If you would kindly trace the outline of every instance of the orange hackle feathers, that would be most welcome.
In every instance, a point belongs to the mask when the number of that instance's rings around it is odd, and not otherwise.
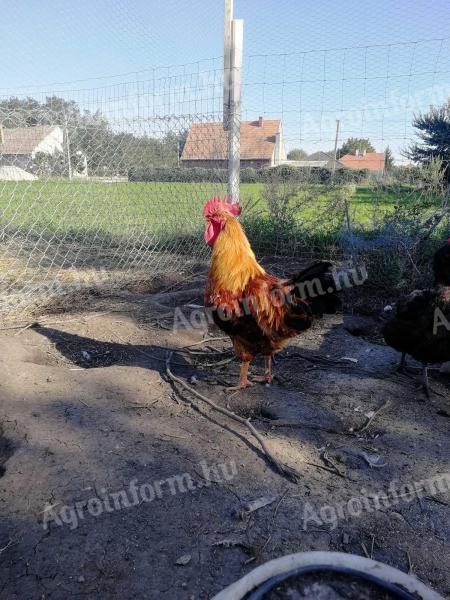
[[[247,238],[239,222],[230,215],[225,215],[226,224],[215,242],[213,248],[206,299],[208,305],[226,307],[238,314],[243,309],[240,305],[243,297],[248,299],[248,308],[260,319],[268,321],[268,325],[274,325],[279,309],[271,299],[270,295],[271,287],[276,284],[277,279],[267,273],[258,262]]]
[[[226,224],[216,241],[213,248],[210,271],[210,275],[216,287],[227,290],[233,293],[244,289],[251,278],[265,273],[264,269],[257,263],[254,253],[240,224],[232,216],[225,215]]]

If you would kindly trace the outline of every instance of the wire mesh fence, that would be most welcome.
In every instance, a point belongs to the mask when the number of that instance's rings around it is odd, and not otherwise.
[[[0,232],[0,287],[1,311],[15,314],[44,305],[56,295],[61,300],[71,290],[119,285],[138,279],[147,280],[165,268],[187,272],[206,257],[206,248],[199,240],[204,199],[212,195],[226,195],[226,181],[221,168],[227,159],[227,140],[212,140],[208,125],[222,117],[222,72],[217,69],[202,70],[198,63],[171,70],[170,76],[151,72],[151,78],[92,89],[68,90],[52,95],[13,97],[0,100],[0,120],[2,127],[0,170],[1,223]],[[213,143],[217,159],[208,171],[208,178],[194,177],[190,168],[181,172],[180,162],[187,136],[192,127],[201,127],[199,134],[190,141],[191,150],[198,154]]]
[[[148,280],[168,270],[185,274],[194,272],[208,259],[208,249],[203,240],[202,206],[210,196],[226,195],[230,157],[230,133],[224,129],[224,79],[223,56],[182,65],[147,69],[93,81],[24,88],[0,96],[0,317],[18,319],[29,313],[48,309],[66,298],[69,304],[77,290],[109,290]],[[421,168],[406,155],[416,135],[415,115],[446,103],[450,92],[450,37],[408,42],[265,54],[244,54],[241,112],[235,124],[239,125],[240,181],[239,190],[245,228],[258,255],[267,260],[287,259],[302,262],[318,256],[365,261],[373,271],[372,284],[398,293],[426,273],[429,251],[442,239],[448,226],[446,164],[438,157]],[[280,261],[280,272],[291,263]]]

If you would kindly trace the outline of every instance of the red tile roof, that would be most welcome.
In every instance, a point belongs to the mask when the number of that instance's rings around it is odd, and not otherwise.
[[[191,126],[182,155],[182,160],[227,160],[227,133],[223,128],[222,123],[196,123]],[[241,121],[241,160],[260,159],[271,160],[275,147],[275,136],[281,129],[281,120],[264,120],[260,121]]]
[[[34,126],[36,127],[3,128],[3,135],[0,139],[0,142],[3,136],[3,143],[0,144],[0,154],[11,155],[30,155],[43,140],[55,130],[56,126]]]
[[[369,152],[364,155],[356,155],[348,154],[340,158],[339,162],[346,167],[352,169],[365,169],[371,171],[382,172],[384,169],[385,161],[385,157],[384,153],[379,153],[375,152],[369,153]]]

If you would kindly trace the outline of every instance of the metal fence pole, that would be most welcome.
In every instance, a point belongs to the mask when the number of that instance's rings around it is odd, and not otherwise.
[[[337,150],[339,135],[340,123],[340,119],[336,120],[336,131],[334,149],[334,158],[332,166],[331,177],[332,182],[334,179],[336,169],[337,161]]]
[[[64,144],[66,152],[67,159],[68,175],[68,179],[71,180],[73,175],[71,158],[70,143],[67,114],[64,114],[64,129],[63,133],[64,139]]]
[[[230,79],[230,103],[228,125],[228,195],[233,203],[239,203],[240,193],[240,133],[241,111],[241,84],[243,53],[243,21],[233,19],[231,25]]]
[[[356,248],[354,239],[352,222],[350,214],[349,203],[347,197],[344,202],[344,208],[347,228],[349,239],[350,245],[350,249],[352,264],[355,269],[358,265],[358,260]]]

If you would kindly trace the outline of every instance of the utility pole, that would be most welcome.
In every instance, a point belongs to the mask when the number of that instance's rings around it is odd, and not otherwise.
[[[233,0],[225,0],[224,56],[224,128],[228,133],[228,195],[232,203],[239,203],[240,185],[240,131],[241,109],[241,82],[243,55],[243,21],[233,19]]]
[[[334,179],[336,169],[337,157],[337,151],[338,141],[340,126],[340,121],[338,118],[336,121],[336,133],[335,137],[334,154],[334,158],[332,167],[331,178],[332,182]]]

